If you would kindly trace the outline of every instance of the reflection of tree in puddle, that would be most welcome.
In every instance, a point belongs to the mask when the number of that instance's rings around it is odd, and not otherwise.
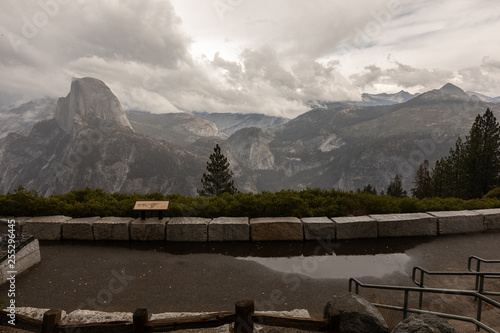
[[[320,279],[347,279],[351,277],[360,277],[369,276],[379,278],[392,273],[404,271],[406,263],[410,260],[410,257],[402,253],[397,253],[393,254],[362,255],[346,256],[338,256],[334,255],[326,256],[312,256],[306,257],[302,256],[294,257],[269,258],[257,257],[246,257],[238,259],[253,261],[273,270],[288,273],[295,273],[305,275],[311,278]]]

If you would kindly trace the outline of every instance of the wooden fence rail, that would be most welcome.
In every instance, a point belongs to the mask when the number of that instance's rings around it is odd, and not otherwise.
[[[185,329],[199,329],[216,327],[234,323],[235,333],[254,333],[254,324],[320,332],[340,333],[340,316],[337,310],[331,309],[326,319],[302,318],[270,315],[266,314],[254,314],[254,300],[236,301],[234,312],[221,312],[209,314],[154,320],[150,320],[150,315],[147,309],[141,308],[136,310],[133,314],[133,322],[125,321],[67,325],[60,325],[62,310],[51,309],[45,312],[42,321],[18,314],[15,319],[15,326],[9,324],[9,313],[5,311],[0,311],[0,325],[41,333],[88,333],[111,332],[134,333],[167,332]]]

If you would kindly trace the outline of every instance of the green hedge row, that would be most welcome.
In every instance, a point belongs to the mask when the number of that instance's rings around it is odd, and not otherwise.
[[[500,199],[496,197],[470,200],[451,198],[426,198],[421,200],[410,198],[398,198],[385,195],[381,196],[371,194],[346,192],[336,190],[308,189],[299,191],[285,190],[277,192],[224,194],[218,197],[185,197],[177,194],[165,195],[161,193],[141,194],[124,194],[118,193],[108,194],[100,189],[91,189],[77,190],[63,195],[41,196],[35,191],[28,191],[20,187],[13,193],[0,195],[0,216],[31,216],[64,215],[73,217],[108,216],[139,216],[139,213],[131,211],[136,200],[170,200],[169,210],[163,214],[170,217],[179,216],[215,217],[224,216],[265,217],[288,216],[302,217],[323,216],[333,217],[340,216],[394,213],[403,213],[433,211],[496,208],[500,207]],[[151,216],[157,215],[152,211]]]

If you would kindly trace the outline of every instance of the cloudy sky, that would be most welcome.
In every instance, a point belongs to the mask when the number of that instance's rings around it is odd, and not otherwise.
[[[72,77],[92,76],[103,80],[119,98],[124,107],[159,112],[197,111],[220,112],[264,113],[292,118],[308,110],[308,103],[316,101],[357,100],[361,93],[396,92],[403,89],[413,93],[435,89],[450,81],[466,90],[471,90],[491,96],[500,96],[500,2],[496,0],[349,0],[42,0],[1,0],[0,5],[0,101],[9,101],[13,98],[27,100],[44,96],[59,97],[68,94]]]

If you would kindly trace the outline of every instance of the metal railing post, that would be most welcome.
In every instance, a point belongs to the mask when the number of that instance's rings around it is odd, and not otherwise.
[[[404,306],[403,315],[403,319],[405,319],[407,318],[408,310],[408,300],[409,292],[410,291],[406,290],[404,292]]]
[[[478,298],[477,316],[477,320],[480,322],[481,321],[482,309],[482,299]],[[480,294],[482,294],[484,286],[484,275],[480,275],[480,276],[479,290],[476,291]],[[476,325],[476,330],[479,331],[480,331],[480,327]]]
[[[421,270],[420,279],[420,285],[419,283],[420,288],[423,288],[424,286],[424,272],[425,271]],[[423,293],[424,292],[420,291],[419,296],[419,310],[423,309],[422,308],[423,300]]]

